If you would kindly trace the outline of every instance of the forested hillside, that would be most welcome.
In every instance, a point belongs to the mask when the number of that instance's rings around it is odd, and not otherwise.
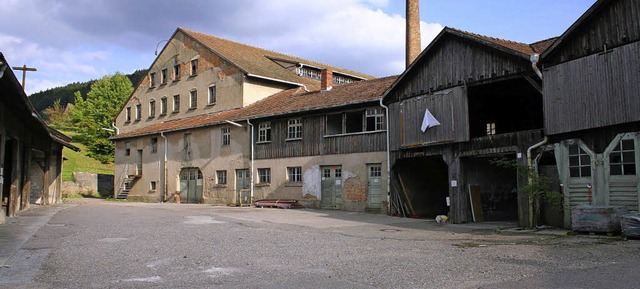
[[[53,88],[48,90],[32,94],[29,98],[35,109],[44,117],[46,117],[42,112],[48,107],[52,107],[55,101],[59,99],[60,101],[60,106],[64,108],[70,103],[74,103],[75,99],[74,93],[79,91],[84,98],[90,90],[91,85],[97,80],[92,80],[87,82],[77,82],[69,84],[65,86]],[[142,78],[147,74],[147,69],[143,70],[138,70],[131,74],[126,75],[134,85],[137,85]]]

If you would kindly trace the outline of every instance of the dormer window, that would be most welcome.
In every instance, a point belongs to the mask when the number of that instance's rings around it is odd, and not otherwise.
[[[296,68],[296,72],[299,76],[313,79],[320,80],[321,78],[321,72],[319,69],[303,66],[304,67],[300,67]]]
[[[352,78],[337,74],[334,73],[333,76],[333,84],[338,85],[340,85],[352,83],[354,82],[354,79]]]

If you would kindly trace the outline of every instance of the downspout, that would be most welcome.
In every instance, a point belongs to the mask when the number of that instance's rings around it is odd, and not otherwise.
[[[537,168],[534,172],[532,165],[533,167],[532,154],[532,150],[540,147],[548,142],[548,136],[544,136],[544,139],[540,142],[533,145],[527,149],[527,167],[529,171],[530,169],[530,174],[536,173],[537,175]],[[533,209],[534,199],[530,196],[528,196],[529,216],[529,224],[532,228],[533,226],[533,214]],[[531,176],[527,176],[528,178],[528,184],[530,185],[532,182]]]
[[[249,119],[247,119],[247,124],[251,127],[250,134],[251,134],[250,139],[250,163],[251,161],[250,170],[251,168],[250,175],[250,195],[251,201],[253,204],[254,192],[254,125],[252,124],[251,123]]]
[[[119,129],[120,128],[116,127],[116,123],[114,122],[112,122],[111,126],[112,124],[112,126],[115,130],[115,135],[118,135],[119,133]]]
[[[537,65],[539,61],[539,54],[532,54],[530,57],[531,64],[533,69],[537,76],[541,79],[543,79],[543,77],[542,73],[538,67]]]
[[[388,112],[389,108],[383,104],[383,100],[382,98],[378,101],[380,102],[380,106],[384,108],[385,109],[385,113],[386,135],[386,146],[387,178],[387,212],[390,212],[390,192],[391,194],[390,187],[391,178],[390,171],[390,147],[389,124],[389,114]]]
[[[164,149],[163,170],[163,198],[162,203],[166,202],[167,198],[167,192],[168,194],[167,186],[168,182],[167,181],[167,168],[166,164],[167,164],[168,153],[168,149],[167,144],[168,146],[168,141],[166,137],[163,132],[159,133],[164,140]]]

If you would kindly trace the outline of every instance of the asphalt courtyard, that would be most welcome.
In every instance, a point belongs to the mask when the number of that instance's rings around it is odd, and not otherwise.
[[[54,206],[34,208],[8,220],[8,224],[0,225],[0,288],[619,288],[640,288],[640,241],[604,236],[574,235],[562,230],[522,231],[511,228],[509,224],[492,223],[457,225],[440,225],[430,220],[398,218],[380,215],[334,211],[215,207],[204,205],[125,203],[87,200]]]

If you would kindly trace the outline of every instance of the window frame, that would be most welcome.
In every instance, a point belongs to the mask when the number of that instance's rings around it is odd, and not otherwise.
[[[382,108],[369,108],[365,110],[365,118],[364,122],[365,128],[364,127],[365,132],[370,132],[383,131],[386,129],[385,116]],[[373,129],[369,130],[369,120],[373,118]]]
[[[190,70],[191,68],[190,75],[191,76],[196,76],[198,73],[198,68],[199,64],[198,63],[198,58],[191,60],[190,64],[191,64]]]
[[[167,113],[167,98],[168,97],[164,96],[161,98],[160,109],[160,116],[168,114]]]
[[[128,123],[132,121],[131,108],[131,106],[127,106],[129,107],[126,107],[125,112],[125,123]]]
[[[216,184],[219,185],[225,185],[225,187],[228,183],[227,182],[227,170],[216,170]]]
[[[161,70],[161,85],[167,84],[168,82],[168,70],[165,68]]]
[[[177,81],[180,80],[181,76],[181,71],[180,64],[175,64],[173,68],[173,81]]]
[[[302,118],[295,118],[291,119],[287,119],[287,136],[286,140],[301,140],[302,138],[302,128],[303,130]]]
[[[230,127],[222,127],[221,130],[221,145],[224,146],[229,146],[231,142],[231,136]]]
[[[130,156],[131,154],[131,142],[127,141],[126,143],[125,141],[125,156]]]
[[[259,168],[257,169],[258,173],[258,184],[267,185],[271,183],[271,169],[269,168]]]
[[[156,85],[156,80],[155,78],[156,74],[155,72],[151,72],[150,74],[149,72],[150,87],[155,87]]]
[[[192,110],[197,108],[198,94],[197,89],[191,89],[189,93],[189,109]]]
[[[157,189],[157,185],[156,181],[150,181],[150,191],[156,191]]]
[[[287,181],[290,183],[301,183],[303,182],[302,175],[302,167],[298,166],[296,167],[287,167]]]
[[[216,85],[210,85],[208,88],[208,105],[212,105],[216,104],[217,98],[217,90]]]
[[[568,162],[569,176],[571,178],[591,178],[593,174],[591,173],[592,167],[591,163],[592,161],[592,157],[587,150],[584,149],[580,144],[576,142],[577,143],[571,144],[567,147],[568,151],[568,156],[569,164]],[[577,154],[571,152],[571,146],[576,146],[578,150]],[[588,162],[585,163],[582,157],[584,156],[588,157]],[[572,165],[572,159],[577,160],[577,164]],[[584,167],[589,169],[585,171],[589,174],[583,173]],[[577,175],[573,174],[577,171]]]
[[[156,137],[152,137],[150,142],[151,152],[152,154],[157,153],[158,147],[158,138]]]
[[[135,121],[140,121],[142,117],[142,107],[140,103],[136,104],[136,110]]]
[[[149,114],[148,118],[154,118],[155,116],[155,100],[153,99],[149,101]]]
[[[271,123],[269,122],[263,122],[258,124],[258,138],[257,143],[267,143],[271,142],[272,138],[271,133]]]
[[[180,95],[178,94],[173,96],[173,108],[172,113],[176,113],[180,111]]]
[[[617,145],[613,148],[609,154],[608,158],[609,162],[609,169],[610,175],[615,176],[635,176],[639,174],[636,170],[636,144],[634,138],[630,137],[626,137],[619,140]],[[618,155],[619,160],[615,160],[615,155]],[[631,147],[627,147],[629,142]]]

